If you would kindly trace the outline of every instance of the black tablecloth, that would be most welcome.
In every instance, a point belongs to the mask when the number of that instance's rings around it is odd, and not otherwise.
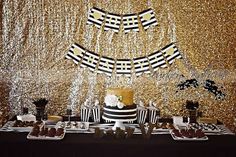
[[[135,135],[128,139],[111,139],[111,137],[103,137],[102,139],[98,139],[94,138],[92,134],[71,134],[67,133],[62,141],[58,141],[32,140],[28,140],[26,137],[28,133],[0,132],[0,156],[3,157],[8,156],[29,157],[43,157],[47,156],[60,157],[58,156],[67,157],[76,157],[80,156],[85,157],[91,156],[96,157],[103,157],[110,156],[108,157],[119,156],[137,157],[146,156],[159,156],[166,157],[164,156],[178,157],[176,156],[182,157],[186,156],[190,157],[200,157],[204,156],[209,157],[236,157],[236,136],[230,135],[223,135],[209,136],[209,141],[174,141],[170,135],[154,135],[149,139],[145,139],[140,135]]]

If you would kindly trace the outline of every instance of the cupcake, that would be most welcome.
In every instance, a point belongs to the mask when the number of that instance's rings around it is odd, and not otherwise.
[[[158,119],[160,116],[160,110],[156,107],[157,105],[151,101],[150,100],[148,109],[149,111],[149,122],[153,124],[156,124],[158,120]]]
[[[92,114],[94,122],[100,122],[100,110],[99,101],[97,100],[95,100],[95,104],[92,109]]]
[[[146,120],[147,116],[147,113],[148,111],[145,107],[143,102],[141,100],[139,104],[138,103],[137,112],[137,123],[142,124],[144,124]]]
[[[89,120],[91,109],[89,105],[88,106],[88,101],[87,99],[81,107],[81,121],[86,122],[90,121]]]

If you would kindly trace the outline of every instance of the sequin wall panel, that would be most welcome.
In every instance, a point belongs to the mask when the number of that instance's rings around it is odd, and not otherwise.
[[[138,103],[141,99],[146,105],[151,99],[157,103],[163,116],[178,115],[184,115],[183,105],[186,100],[200,101],[200,108],[204,116],[217,118],[232,127],[233,118],[236,114],[235,107],[235,89],[236,85],[235,80],[236,74],[235,69],[236,65],[235,61],[236,57],[235,49],[236,33],[235,19],[236,15],[235,10],[235,0],[221,0],[217,1],[201,0],[116,0],[107,2],[106,0],[62,0],[58,1],[52,0],[2,0],[1,5],[1,34],[0,83],[1,94],[0,98],[1,108],[1,121],[5,121],[10,116],[20,113],[22,106],[27,106],[31,112],[35,112],[32,100],[43,97],[49,99],[47,110],[49,114],[64,114],[68,105],[78,112],[81,104],[87,99],[92,101],[97,98],[102,105],[104,99],[105,89],[109,87],[132,87],[135,91],[135,102]],[[177,61],[167,68],[158,70],[149,74],[144,74],[139,77],[132,75],[130,79],[124,76],[118,77],[114,75],[110,78],[102,74],[93,73],[86,69],[81,68],[70,60],[64,59],[70,47],[75,42],[95,53],[116,59],[131,59],[151,54],[153,52],[160,49],[171,42],[175,42],[184,59]],[[122,24],[119,32],[104,31],[104,27],[98,28],[86,24],[88,12],[93,7],[97,7],[107,12],[122,15],[142,12],[151,7],[159,25],[149,28],[145,32],[139,22],[139,32],[132,32],[124,33]],[[197,79],[198,87],[190,87],[181,90],[178,85],[192,79]],[[206,86],[208,80],[214,81],[211,87],[216,86],[215,92]],[[221,91],[224,97],[218,100],[216,91]]]

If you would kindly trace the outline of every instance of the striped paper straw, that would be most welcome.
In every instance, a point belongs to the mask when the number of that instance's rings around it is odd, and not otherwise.
[[[94,108],[93,107],[92,111],[94,122],[100,122],[100,107],[99,106]]]
[[[89,108],[81,108],[81,121],[86,122],[90,121],[89,120],[91,109]]]
[[[149,111],[149,122],[153,124],[157,123],[158,117],[159,117],[158,112],[156,109],[149,109],[150,113]]]
[[[137,122],[140,124],[144,124],[146,120],[147,114],[147,110],[138,110],[137,117]]]

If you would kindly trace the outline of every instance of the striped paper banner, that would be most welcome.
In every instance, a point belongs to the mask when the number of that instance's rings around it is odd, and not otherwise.
[[[148,58],[146,57],[141,57],[133,59],[134,67],[134,69],[136,76],[139,76],[143,73],[150,73],[149,64]]]
[[[105,24],[104,30],[106,31],[108,30],[112,30],[117,33],[118,33],[120,28],[121,22],[121,16],[116,14],[109,13],[106,15]]]
[[[102,25],[104,21],[105,17],[105,15],[106,15],[104,11],[95,7],[94,7],[92,8],[91,8],[89,13],[88,16],[87,24],[91,24],[90,25],[94,24],[97,28],[101,28]]]
[[[73,63],[79,64],[79,63],[82,59],[83,58],[83,54],[85,51],[85,49],[83,47],[76,43],[74,43],[70,48],[66,56],[67,59],[71,59],[75,62]]]
[[[124,75],[128,77],[131,77],[131,68],[132,68],[131,64],[131,60],[129,59],[118,59],[116,62],[116,74],[119,76]]]
[[[170,44],[166,46],[161,50],[168,63],[171,65],[175,60],[176,59],[181,59],[182,57],[179,51],[178,50],[178,49],[174,43],[170,43]]]
[[[167,65],[161,52],[159,51],[157,51],[153,53],[148,56],[148,58],[152,68],[153,68],[154,71],[158,71],[156,70],[160,67],[164,68],[168,66]]]
[[[84,68],[87,67],[92,71],[95,71],[96,67],[98,64],[100,56],[97,54],[90,51],[85,51],[87,52],[83,53],[83,56],[82,61],[80,66]]]
[[[146,30],[151,26],[157,26],[158,24],[153,11],[152,9],[147,9],[149,10],[146,10],[142,12],[139,13],[139,18],[140,16],[141,23],[144,29],[145,30]]]
[[[97,72],[99,73],[103,73],[109,76],[111,76],[114,69],[114,65],[115,63],[114,59],[107,57],[103,56],[100,58],[100,62],[99,63]]]
[[[139,31],[138,22],[138,16],[135,14],[126,14],[128,15],[124,15],[123,18],[124,32],[127,33],[132,30],[137,32]]]

